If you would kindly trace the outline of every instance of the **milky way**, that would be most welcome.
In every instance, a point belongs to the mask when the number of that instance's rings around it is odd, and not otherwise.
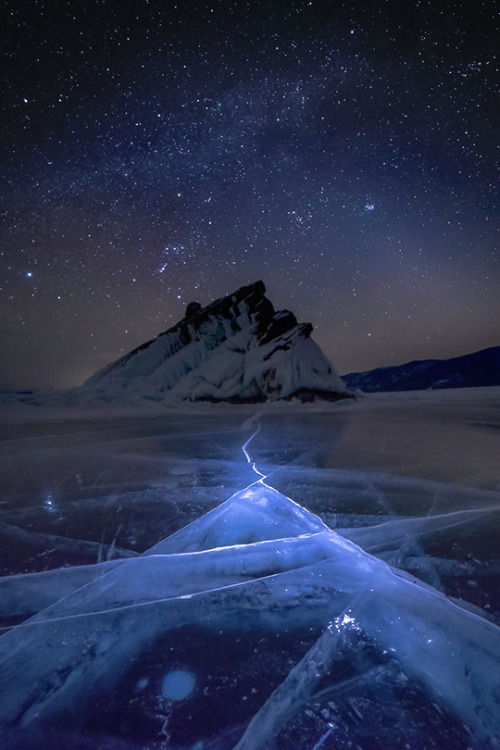
[[[0,11],[3,37],[0,293],[2,387],[67,386],[79,384],[98,368],[177,322],[192,299],[204,304],[262,277],[275,307],[290,307],[300,320],[313,322],[316,339],[341,373],[420,358],[454,356],[498,344],[499,238],[498,183],[498,12],[496,2],[257,2],[49,1],[5,0]]]

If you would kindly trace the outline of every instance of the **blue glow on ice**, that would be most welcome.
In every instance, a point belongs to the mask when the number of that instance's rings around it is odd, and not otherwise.
[[[175,670],[168,673],[163,680],[162,687],[162,694],[164,698],[176,701],[182,701],[192,693],[196,682],[194,676],[188,672],[183,670]]]
[[[498,684],[499,645],[497,626],[439,591],[441,573],[466,580],[479,562],[427,557],[423,538],[482,518],[486,530],[488,513],[498,513],[498,504],[482,506],[480,495],[465,509],[439,514],[441,497],[457,492],[453,484],[441,489],[422,480],[383,477],[380,486],[395,495],[411,488],[411,497],[423,491],[432,502],[426,516],[411,517],[395,515],[384,493],[380,502],[386,516],[366,515],[367,526],[350,525],[350,513],[341,517],[346,526],[339,535],[314,514],[270,486],[280,466],[268,459],[269,438],[262,440],[261,432],[267,432],[265,410],[247,418],[237,436],[244,457],[236,467],[250,484],[227,501],[135,558],[103,563],[99,552],[99,565],[32,574],[4,582],[13,592],[10,607],[17,606],[19,585],[26,586],[26,606],[18,614],[33,617],[4,633],[0,650],[0,734],[17,726],[27,726],[66,709],[76,698],[92,695],[107,674],[116,683],[128,663],[138,659],[149,643],[184,624],[203,625],[215,615],[221,627],[237,631],[250,625],[277,633],[303,627],[327,628],[303,659],[295,665],[250,722],[238,750],[259,750],[281,732],[292,716],[300,716],[311,695],[329,697],[344,690],[343,677],[336,674],[335,663],[366,642],[373,643],[373,668],[356,670],[347,685],[367,686],[374,676],[381,675],[382,695],[400,667],[409,680],[415,679],[430,698],[456,714],[471,737],[471,747],[482,748],[483,737],[500,738]],[[201,693],[193,660],[186,669],[170,664],[155,680],[154,694],[140,695],[141,706],[151,698],[164,704],[162,734],[169,743],[167,725],[175,703],[192,697],[191,713]],[[348,497],[374,482],[369,498],[383,492],[369,473],[338,471],[333,480]],[[326,708],[321,715],[326,723],[310,743],[311,750],[326,750],[340,731]],[[60,498],[46,491],[38,503],[46,513],[59,512]],[[54,678],[54,668],[71,673],[71,690]],[[433,581],[423,584],[405,568],[424,571]],[[135,693],[146,690],[151,681],[145,675],[135,683]],[[99,650],[88,650],[89,631],[95,633]],[[324,679],[325,692],[315,693],[318,678]],[[189,748],[198,750],[207,745],[204,738]],[[357,631],[364,639],[352,638],[348,631]],[[45,688],[32,694],[33,683]],[[115,547],[120,525],[110,548]],[[23,673],[23,685],[15,676]]]
[[[56,511],[55,503],[54,502],[53,498],[49,495],[44,501],[44,507],[46,511],[51,513]]]
[[[250,464],[253,470],[260,478],[258,481],[262,481],[262,482],[266,479],[266,475],[259,471],[256,466],[256,462],[252,461],[248,451],[248,446],[260,431],[261,429],[260,412],[249,419],[244,423],[243,428],[251,425],[255,422],[257,422],[257,426],[254,432],[242,446],[242,450],[248,464]]]

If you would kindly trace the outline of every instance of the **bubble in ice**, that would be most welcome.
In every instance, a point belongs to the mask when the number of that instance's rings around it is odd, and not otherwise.
[[[164,698],[171,700],[179,701],[183,700],[192,693],[195,685],[195,677],[190,673],[183,670],[175,670],[170,672],[164,677],[162,685],[162,694]]]

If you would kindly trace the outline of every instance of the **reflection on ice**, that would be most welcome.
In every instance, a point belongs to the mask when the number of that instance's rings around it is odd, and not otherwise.
[[[319,518],[260,481],[137,558],[91,566],[90,580],[79,570],[37,575],[50,577],[57,600],[0,638],[0,710],[3,734],[27,746],[33,729],[41,733],[70,719],[78,725],[92,724],[92,707],[117,687],[129,667],[154,642],[189,625],[205,628],[208,649],[212,633],[232,633],[298,633],[308,628],[320,638],[268,695],[238,739],[232,736],[231,743],[240,750],[267,746],[311,701],[320,700],[318,695],[333,696],[339,679],[336,662],[345,670],[345,661],[357,658],[361,636],[370,655],[367,666],[370,677],[397,663],[408,679],[427,692],[430,702],[436,701],[459,718],[464,734],[473,745],[500,738],[500,635],[498,627],[439,593],[436,589],[372,556],[352,541],[329,529]],[[187,665],[171,664],[157,689],[169,701],[196,700],[197,678]],[[16,587],[21,600],[30,600],[34,576],[17,576]],[[450,527],[448,517],[432,518],[432,531]],[[366,530],[381,544],[381,528]],[[215,742],[200,729],[199,742]],[[335,740],[336,730],[332,723],[324,731]],[[355,646],[345,632],[354,630],[358,642]],[[167,739],[169,722],[164,716],[162,734]],[[10,581],[3,579],[5,590],[13,590]]]

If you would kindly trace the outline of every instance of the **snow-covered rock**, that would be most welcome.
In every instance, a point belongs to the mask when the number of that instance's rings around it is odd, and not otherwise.
[[[276,312],[266,296],[264,282],[258,281],[204,307],[195,301],[188,305],[185,318],[168,330],[97,372],[81,388],[82,395],[108,399],[139,397],[157,400],[204,400],[257,401],[297,396],[304,400],[319,396],[333,400],[346,393],[345,385],[322,351],[310,337],[312,325],[298,323],[293,313],[286,311]]]

